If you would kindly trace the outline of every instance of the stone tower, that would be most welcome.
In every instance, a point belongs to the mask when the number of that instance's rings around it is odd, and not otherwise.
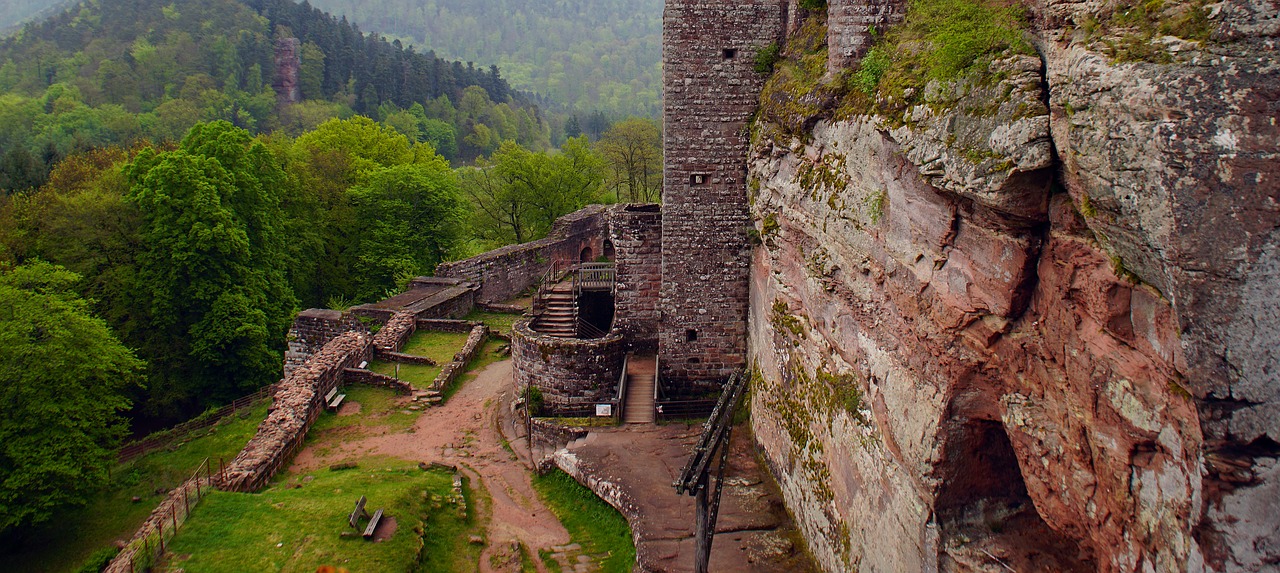
[[[757,106],[765,76],[754,70],[754,56],[759,49],[783,39],[788,8],[786,0],[668,0],[665,7],[663,52],[665,109],[662,268],[659,338],[660,371],[664,388],[678,392],[714,388],[746,363],[749,261],[747,187],[748,123]]]

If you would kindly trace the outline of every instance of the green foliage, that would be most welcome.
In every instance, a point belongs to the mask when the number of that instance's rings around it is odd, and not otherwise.
[[[825,10],[827,6],[827,0],[800,0],[799,5],[800,8],[808,10]]]
[[[543,500],[569,532],[572,540],[582,546],[584,554],[593,557],[602,573],[626,573],[632,570],[635,560],[635,549],[630,528],[625,518],[615,509],[562,471],[556,470],[533,478],[533,486]]]
[[[530,151],[511,141],[504,142],[489,160],[478,161],[476,167],[460,171],[463,192],[470,198],[474,213],[472,228],[477,237],[493,246],[530,241],[545,236],[550,230],[556,218],[602,200],[603,163],[591,150],[585,137],[567,140],[557,155]]]
[[[993,59],[1013,54],[1034,54],[1033,49],[1022,36],[1026,23],[1025,9],[1018,4],[1011,5],[987,0],[911,0],[904,22],[879,35],[873,47],[848,77],[851,96],[844,111],[865,113],[874,110],[889,113],[901,106],[921,99],[923,86],[931,80],[950,81],[963,76],[981,76],[988,73],[988,66]]]
[[[536,386],[531,385],[527,387],[527,409],[530,415],[534,417],[541,415],[545,405],[545,398],[540,388]]]
[[[756,52],[753,59],[754,69],[757,73],[764,74],[772,74],[777,63],[781,58],[781,45],[777,42],[773,42],[768,45],[761,48]]]
[[[635,203],[659,201],[661,193],[663,158],[661,132],[657,122],[649,119],[633,118],[615,124],[607,130],[596,144],[596,149],[607,167],[605,184],[618,200]]]
[[[874,48],[869,50],[860,62],[859,67],[852,75],[851,80],[854,87],[868,96],[874,96],[877,87],[881,79],[892,64],[891,54],[882,49]]]
[[[444,159],[437,156],[433,159],[386,168],[370,173],[364,183],[351,189],[348,193],[356,214],[356,226],[361,230],[355,268],[362,278],[357,297],[372,300],[391,289],[398,290],[397,277],[429,275],[437,264],[446,259],[460,239],[463,215],[457,180]]]
[[[1105,29],[1109,36],[1103,39],[1108,53],[1119,62],[1142,61],[1153,63],[1171,63],[1173,55],[1152,41],[1158,37],[1171,36],[1193,41],[1204,42],[1210,39],[1214,27],[1208,16],[1208,0],[1196,0],[1189,2],[1167,2],[1163,0],[1138,0],[1119,4],[1110,14],[1104,15],[1103,20],[1090,22],[1086,26],[1086,34],[1092,36]]]
[[[0,421],[0,534],[46,521],[59,509],[88,503],[91,494],[104,481],[126,427],[120,414],[131,406],[123,393],[140,382],[141,362],[115,338],[103,321],[91,315],[88,304],[71,290],[81,277],[56,266],[37,262],[0,273],[0,364],[5,382],[0,388],[0,398],[6,406],[6,414]]]
[[[114,557],[119,554],[120,549],[113,547],[104,547],[94,552],[84,563],[78,571],[78,573],[99,573],[104,570]]]
[[[286,176],[264,145],[251,142],[248,132],[221,121],[194,127],[176,151],[145,150],[125,169],[132,186],[127,199],[143,212],[136,293],[146,304],[147,337],[145,355],[171,375],[154,381],[153,406],[163,407],[197,397],[226,401],[280,378],[281,348],[296,303],[285,277],[285,238],[280,231],[282,216],[278,192]]]
[[[32,25],[0,46],[0,142],[0,188],[13,192],[37,187],[58,158],[109,144],[130,145],[137,140],[176,141],[196,122],[224,120],[257,134],[281,130],[297,135],[332,117],[346,117],[356,112],[390,122],[418,141],[430,142],[448,158],[475,158],[479,151],[456,148],[464,136],[497,133],[498,141],[510,138],[536,150],[550,147],[550,132],[527,95],[512,91],[495,66],[485,70],[411,51],[375,36],[362,35],[348,22],[338,21],[308,5],[285,0],[139,0],[135,2],[89,2]],[[301,44],[299,80],[304,103],[279,106],[273,88],[275,38],[297,34]],[[463,116],[438,101],[457,101],[478,90],[485,105]],[[402,112],[391,118],[381,112],[386,106]]]

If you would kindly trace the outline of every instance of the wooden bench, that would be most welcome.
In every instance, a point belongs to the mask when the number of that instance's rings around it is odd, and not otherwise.
[[[325,397],[326,406],[329,411],[336,411],[344,400],[346,396],[345,394],[339,394],[336,386],[335,388],[328,392]]]
[[[384,513],[384,509],[378,509],[371,518],[363,533],[363,537],[366,539],[371,539]]]
[[[359,520],[362,518],[368,518],[369,515],[365,509],[366,501],[367,503],[366,497],[362,495],[356,503],[355,508],[349,517],[349,525],[354,529],[359,530]]]

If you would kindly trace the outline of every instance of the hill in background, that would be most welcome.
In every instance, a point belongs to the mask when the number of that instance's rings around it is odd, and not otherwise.
[[[661,73],[662,0],[312,0],[314,5],[348,18],[364,27],[436,52],[445,57],[469,61],[497,63],[516,89],[530,90],[582,113],[598,110],[615,117],[634,115],[656,118],[660,115]]]

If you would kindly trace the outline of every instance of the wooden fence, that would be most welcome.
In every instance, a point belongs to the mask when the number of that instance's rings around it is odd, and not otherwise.
[[[209,459],[205,459],[181,486],[170,491],[168,495],[152,513],[129,542],[104,570],[105,573],[141,573],[152,569],[166,551],[166,545],[175,535],[201,500],[212,490],[216,476]]]
[[[258,402],[269,397],[274,393],[275,385],[269,385],[249,395],[239,398],[227,405],[176,426],[123,446],[118,453],[118,462],[123,463],[133,460],[154,451],[166,448],[177,442],[187,439],[194,432],[214,426],[224,418],[255,406]]]

